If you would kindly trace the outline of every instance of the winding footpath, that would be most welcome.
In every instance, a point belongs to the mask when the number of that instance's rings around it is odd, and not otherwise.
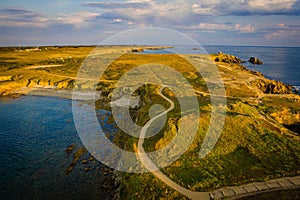
[[[162,94],[162,90],[166,87],[164,86],[160,88],[159,93],[163,98],[169,102],[171,106],[165,111],[149,120],[142,129],[141,132],[138,144],[138,153],[139,158],[145,167],[154,175],[170,187],[191,199],[196,200],[207,200],[211,199],[210,197],[210,193],[208,192],[195,192],[187,189],[179,185],[173,181],[159,170],[156,165],[147,155],[147,154],[144,150],[143,145],[147,130],[153,121],[174,109],[174,102],[169,99]]]
[[[156,165],[148,156],[143,147],[143,145],[147,130],[153,122],[158,118],[174,109],[175,106],[173,101],[172,101],[162,94],[162,90],[167,86],[163,86],[158,90],[159,95],[169,102],[171,106],[167,110],[152,118],[148,121],[142,129],[141,132],[138,144],[137,154],[140,160],[147,169],[154,175],[170,187],[184,195],[189,198],[193,200],[200,200],[221,199],[228,198],[233,199],[237,199],[241,197],[254,195],[256,194],[274,191],[289,189],[296,189],[300,188],[300,176],[292,177],[286,177],[274,180],[263,182],[256,182],[234,187],[227,187],[223,188],[210,192],[195,192],[187,189],[179,185],[172,180],[164,174],[158,169]]]

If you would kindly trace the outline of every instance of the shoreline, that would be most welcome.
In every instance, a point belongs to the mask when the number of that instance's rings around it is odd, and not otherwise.
[[[17,98],[21,96],[32,96],[51,97],[59,98],[79,101],[94,100],[94,94],[95,94],[100,97],[100,92],[90,93],[81,93],[76,95],[74,94],[72,89],[66,89],[48,88],[44,88],[40,87],[32,88],[23,87],[23,88],[18,89],[8,92],[5,93],[5,95],[0,95],[0,97],[8,97]]]
[[[77,96],[73,95],[73,88],[60,88],[55,86],[34,85],[30,87],[25,86],[17,88],[13,88],[6,90],[2,91],[2,94],[0,94],[0,97],[10,96],[16,98],[21,95],[44,96],[48,96],[67,99],[80,100],[89,100],[94,99],[93,93],[82,93]],[[235,63],[241,67],[241,73],[245,69],[249,72],[255,77],[257,76],[266,80],[270,81],[274,81],[290,88],[290,94],[300,95],[300,86],[294,86],[276,79],[271,79],[266,77],[266,75],[258,71],[250,69],[242,63]],[[142,49],[145,50],[152,50],[170,48],[174,48],[170,46],[147,46]],[[239,60],[238,58],[233,55],[225,54],[208,54],[211,56],[220,56],[224,55],[233,57]],[[227,62],[215,62],[216,65],[223,65],[223,64],[227,65],[234,64],[229,61]],[[41,65],[42,66],[33,66],[27,67],[24,69],[48,68]],[[96,91],[96,99],[99,99],[99,95]],[[187,55],[193,56],[197,55],[202,56],[204,55],[192,54]],[[48,65],[52,67],[60,66],[62,65]],[[158,55],[156,54],[144,54],[147,55]],[[128,46],[133,50],[132,46]],[[214,60],[212,57],[212,63]],[[11,81],[7,81],[8,83]],[[72,77],[69,78],[72,79]],[[273,93],[268,93],[271,94]]]

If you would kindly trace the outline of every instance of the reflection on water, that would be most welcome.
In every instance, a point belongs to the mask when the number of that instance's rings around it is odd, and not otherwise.
[[[27,96],[16,99],[0,99],[0,155],[1,159],[0,168],[0,187],[2,199],[111,199],[111,193],[103,189],[110,175],[107,173],[103,173],[104,167],[102,164],[94,160],[82,165],[81,159],[89,159],[88,154],[81,158],[70,174],[65,174],[66,170],[72,162],[74,151],[68,158],[65,149],[71,144],[76,144],[76,148],[83,147],[73,124],[71,108],[72,101],[68,100],[48,97],[41,97]],[[87,171],[86,169],[92,169]]]

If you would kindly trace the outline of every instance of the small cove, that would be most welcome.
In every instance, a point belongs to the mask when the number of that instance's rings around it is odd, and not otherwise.
[[[111,171],[96,160],[90,161],[86,164],[82,164],[82,160],[90,158],[88,154],[81,157],[71,173],[66,174],[66,170],[72,162],[74,152],[78,149],[83,147],[75,128],[72,116],[72,100],[50,97],[26,96],[21,96],[20,98],[14,99],[5,98],[0,99],[0,157],[1,155],[0,180],[1,198],[6,199],[111,199],[112,192],[103,187],[110,188],[109,183],[111,181]],[[76,144],[76,149],[68,155],[65,149],[71,144]],[[106,120],[101,114],[107,115],[107,111],[99,111],[99,118]],[[107,131],[113,128],[111,125],[106,126]]]

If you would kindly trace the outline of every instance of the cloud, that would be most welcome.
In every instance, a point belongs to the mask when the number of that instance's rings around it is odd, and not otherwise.
[[[231,23],[224,23],[226,24],[218,23],[200,23],[197,25],[195,25],[187,27],[187,29],[191,29],[203,31],[203,30],[212,31],[234,31],[242,33],[252,33],[256,30],[255,29],[252,25],[248,24],[249,25],[243,25]]]
[[[33,11],[22,9],[2,9],[0,17],[0,26],[19,27],[34,27],[45,28],[50,26],[50,25],[54,26],[58,24],[69,24],[74,26],[79,29],[82,28],[86,28],[90,26],[97,18],[100,14],[92,12],[87,12],[83,11],[72,14],[71,15],[63,14],[53,19],[50,19],[45,16]]]
[[[293,6],[295,4],[296,0],[249,0],[248,3],[250,9],[254,10],[256,9],[268,11],[283,10],[290,10]]]
[[[212,15],[271,15],[275,14],[282,15],[295,15],[300,14],[300,6],[298,0],[200,0],[176,0],[168,1],[146,0],[126,0],[128,1],[116,2],[86,2],[81,4],[85,6],[107,10],[114,10],[117,12],[121,10],[132,9],[139,9],[140,12],[142,10],[146,13],[152,13],[153,18],[157,14],[161,14],[161,11],[164,11],[164,14],[167,15],[173,11],[183,14]]]
[[[130,22],[142,26],[159,26],[170,27],[175,25],[186,24],[190,24],[201,19],[205,18],[210,8],[204,8],[195,3],[190,5],[190,1],[177,0],[173,1],[159,1],[147,0],[145,1],[133,1],[111,2],[87,2],[82,4],[82,5],[91,7],[95,8],[99,8],[102,14],[98,17],[107,20],[121,19],[124,21]]]
[[[243,26],[239,24],[236,24],[235,26],[235,30],[237,30],[244,33],[253,33],[255,30],[255,28],[251,25],[248,24],[248,25]]]
[[[175,0],[169,1],[147,0],[127,0],[123,1],[95,2],[85,2],[81,4],[82,6],[96,8],[100,9],[102,14],[97,17],[112,21],[118,19],[129,22],[129,21],[138,25],[159,26],[168,26],[168,27],[185,24],[193,24],[198,21],[205,21],[204,19],[213,16],[239,16],[262,15],[286,15],[297,14],[296,8],[295,8],[297,0],[200,0]],[[255,30],[250,26],[245,27],[237,27],[238,30],[242,32],[252,32]]]
[[[286,28],[286,25],[283,23],[279,23],[278,22],[277,27],[282,28]]]
[[[57,18],[57,22],[60,23],[65,24],[69,24],[73,25],[77,28],[79,29],[83,28],[87,28],[91,26],[92,22],[96,22],[95,21],[100,14],[92,12],[88,12],[83,11],[79,12],[78,12],[72,15],[68,15],[64,14]]]
[[[39,34],[43,31],[53,35],[61,32],[65,33],[69,32],[74,27],[72,34],[83,38],[89,33],[94,33],[93,38],[96,33],[109,36],[108,32],[116,32],[132,28],[154,26],[170,28],[187,33],[195,33],[195,37],[204,35],[214,41],[217,36],[226,38],[231,37],[234,43],[248,39],[252,45],[252,40],[255,41],[276,43],[278,37],[283,44],[286,39],[291,38],[296,40],[300,33],[299,23],[300,7],[300,0],[189,0],[120,0],[116,1],[84,0],[76,1],[72,0],[62,1],[54,0],[49,6],[49,10],[48,15],[37,12],[24,9],[8,8],[3,7],[1,10],[0,21],[1,31],[8,30],[17,30],[24,33],[25,28],[32,36],[33,28],[39,28]],[[18,34],[13,31],[6,35]],[[58,14],[61,11],[66,14]],[[293,46],[297,43],[291,43]]]
[[[151,2],[152,1],[126,1],[122,2],[88,2],[82,3],[83,6],[94,7],[105,9],[119,9],[136,8],[144,8],[149,6]]]
[[[298,8],[297,7],[299,6],[296,6],[297,0],[226,0],[228,1],[222,0],[216,0],[219,1],[215,3],[214,8],[215,11],[222,15],[235,15],[239,16],[254,15],[291,15],[300,14],[300,13],[297,13]]]
[[[200,23],[196,26],[192,26],[193,29],[199,29],[214,30],[228,30],[229,28],[228,26],[224,24],[210,23]]]
[[[74,4],[74,1],[70,0],[65,0],[63,1],[59,0],[55,0],[55,4],[54,2],[55,6],[62,7],[70,6]]]
[[[300,31],[298,26],[292,27],[288,27],[286,24],[282,23],[278,23],[275,29],[273,29],[273,32],[266,34],[265,37],[267,39],[275,39],[279,38],[284,39],[284,38],[293,37],[295,36],[300,37]]]
[[[124,21],[121,19],[114,19],[113,22],[118,23],[120,23]]]
[[[270,33],[265,36],[266,39],[271,39],[284,38],[294,36],[298,36],[299,38],[300,34],[299,36],[299,31],[295,30],[277,30],[277,31]]]
[[[36,12],[23,9],[17,9],[11,8],[13,9],[1,9],[0,12],[1,12],[0,19],[0,25],[4,26],[19,27],[47,27],[50,23],[50,21],[44,16]]]

